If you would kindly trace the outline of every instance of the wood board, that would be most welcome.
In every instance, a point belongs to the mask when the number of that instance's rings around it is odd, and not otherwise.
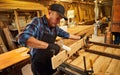
[[[0,52],[2,52],[3,53],[8,51],[5,45],[4,44],[3,40],[2,39],[0,35],[0,47],[1,51]]]
[[[5,36],[7,40],[8,45],[10,50],[17,48],[14,43],[13,40],[12,34],[10,32],[8,28],[3,28],[3,30],[5,34]]]
[[[59,53],[55,56],[54,56],[51,58],[52,64],[53,69],[57,68],[58,66],[64,62],[66,61],[64,60],[66,60],[75,53],[82,47],[84,46],[84,40],[85,38],[82,39],[77,41],[75,40],[77,42],[73,43],[71,44],[73,45],[68,46],[72,49],[70,51],[66,51],[64,50]],[[78,35],[76,34],[80,35],[86,33],[88,34],[86,35],[91,35],[93,32],[93,28],[92,30],[93,26],[84,26],[83,29],[81,29],[78,27],[69,29],[69,32],[72,32],[72,34],[75,34]],[[78,32],[75,31],[76,29],[77,31]],[[82,27],[82,26],[81,25],[81,27]],[[87,28],[85,28],[85,27],[86,27]],[[85,33],[84,31],[85,30]],[[80,33],[81,32],[83,33]]]
[[[0,55],[0,71],[4,69],[17,63],[24,60],[29,58],[30,57],[29,54],[26,53],[30,50],[29,49],[25,47],[20,47],[22,48],[18,48],[8,52],[4,53]]]

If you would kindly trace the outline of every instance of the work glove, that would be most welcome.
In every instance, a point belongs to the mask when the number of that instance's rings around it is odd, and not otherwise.
[[[52,55],[57,55],[58,54],[60,50],[60,46],[56,44],[49,44],[47,48],[49,50],[54,54]]]
[[[85,33],[81,35],[80,38],[81,40],[84,36],[85,38],[86,33]]]

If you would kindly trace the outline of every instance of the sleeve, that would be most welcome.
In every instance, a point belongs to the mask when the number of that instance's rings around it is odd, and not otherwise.
[[[61,37],[68,39],[70,35],[69,33],[58,27],[57,28],[57,34],[60,38]]]
[[[35,18],[30,22],[32,23],[29,23],[25,29],[18,37],[18,43],[23,46],[27,46],[26,43],[26,42],[31,36],[35,37],[37,33],[38,28],[37,30],[37,22],[38,24],[37,20],[38,22],[37,18]]]

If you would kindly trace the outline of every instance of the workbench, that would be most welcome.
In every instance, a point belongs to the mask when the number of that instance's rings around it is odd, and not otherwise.
[[[84,57],[86,58],[86,70],[90,71],[91,70],[91,66],[90,59],[92,62],[93,67],[92,65],[93,70],[91,71],[95,72],[92,74],[97,75],[119,75],[120,73],[120,46],[110,45],[106,46],[108,45],[104,44],[106,45],[102,44],[104,45],[95,44],[91,44],[90,48],[89,48],[90,50],[81,49],[77,52],[78,54],[74,56],[74,55],[67,60],[62,64],[60,65],[58,69],[64,72],[69,75],[87,75],[83,72],[85,72],[85,68],[83,56]],[[76,40],[70,40],[64,39],[64,44],[70,46],[76,42],[78,41]],[[103,41],[103,37],[101,41],[101,39],[98,38],[100,37],[96,37],[96,38],[93,39],[98,41],[96,42],[100,42]]]
[[[29,62],[29,56],[30,58],[29,54],[26,53],[30,50],[29,49],[25,47],[21,47],[16,49],[15,49],[11,51],[4,53],[0,55],[0,75],[22,75],[21,69],[25,64]]]

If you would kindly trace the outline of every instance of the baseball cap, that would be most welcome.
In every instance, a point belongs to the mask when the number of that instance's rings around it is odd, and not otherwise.
[[[66,16],[64,15],[65,11],[65,8],[60,4],[53,4],[49,6],[49,10],[55,11],[60,15],[62,15],[60,16],[66,20],[68,20]]]

